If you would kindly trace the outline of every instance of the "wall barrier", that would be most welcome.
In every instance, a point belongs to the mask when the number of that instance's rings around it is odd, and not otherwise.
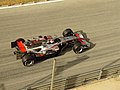
[[[108,66],[110,67],[104,67],[100,69],[98,69],[84,73],[79,74],[65,78],[61,78],[57,79],[54,80],[53,89],[54,90],[66,90],[77,87],[83,85],[84,85],[94,80],[99,80],[107,77],[113,75],[113,76],[116,75],[120,75],[120,64],[116,64],[118,65]],[[21,90],[50,90],[50,83],[52,82],[48,81],[50,82],[46,82],[45,84],[34,86],[24,89]]]

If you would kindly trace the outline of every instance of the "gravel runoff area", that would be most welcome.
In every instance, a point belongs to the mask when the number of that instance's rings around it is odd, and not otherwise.
[[[111,78],[105,79],[95,82],[82,86],[77,88],[71,89],[72,90],[120,90],[120,74],[119,77]]]
[[[19,4],[24,4],[32,2],[37,2],[50,1],[48,0],[0,0],[0,6],[8,5],[9,6]]]

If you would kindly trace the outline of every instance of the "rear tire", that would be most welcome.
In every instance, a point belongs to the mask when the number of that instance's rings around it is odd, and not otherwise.
[[[35,63],[35,59],[37,59],[33,56],[35,55],[29,54],[31,55],[27,55],[21,59],[23,60],[22,61],[23,65],[29,67],[34,65]]]
[[[63,31],[63,36],[65,37],[69,36],[73,36],[73,31],[69,28]]]
[[[73,47],[73,51],[77,54],[82,53],[83,49],[80,43],[78,42],[76,43],[75,43]]]

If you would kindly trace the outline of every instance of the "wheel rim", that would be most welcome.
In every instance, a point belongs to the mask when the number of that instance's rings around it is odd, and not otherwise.
[[[83,50],[84,49],[80,48],[79,52],[80,54]]]
[[[32,66],[34,64],[34,60],[29,60],[25,62],[25,65],[28,66]]]
[[[81,47],[80,48],[74,49],[74,52],[77,54],[81,53],[83,50]]]

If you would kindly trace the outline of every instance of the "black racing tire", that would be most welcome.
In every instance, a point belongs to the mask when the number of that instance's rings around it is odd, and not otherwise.
[[[23,65],[29,67],[34,65],[34,60],[27,60],[23,62]]]
[[[80,43],[78,42],[76,43],[75,43],[73,47],[73,51],[77,54],[82,53],[83,49]]]
[[[65,30],[64,30],[62,34],[63,34],[64,37],[73,36],[73,31],[69,28]]]
[[[58,43],[62,41],[58,38],[55,38],[54,41],[55,43],[59,42]]]
[[[23,38],[19,38],[15,41],[22,41],[23,44],[25,41]]]
[[[36,58],[32,55],[26,55],[26,56],[22,58],[22,61],[23,65],[29,67],[34,65],[35,64],[35,60]]]

